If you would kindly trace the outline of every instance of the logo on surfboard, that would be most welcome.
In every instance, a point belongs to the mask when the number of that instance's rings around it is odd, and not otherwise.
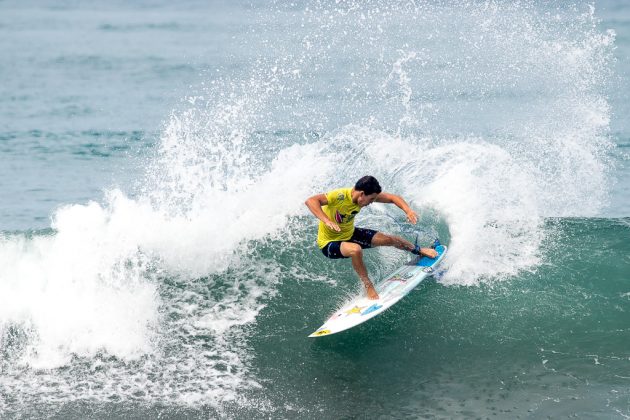
[[[382,305],[374,304],[361,313],[361,315],[366,315],[379,309],[383,306]]]

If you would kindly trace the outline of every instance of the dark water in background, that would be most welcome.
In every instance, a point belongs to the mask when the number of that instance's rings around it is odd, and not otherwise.
[[[309,418],[402,417],[581,417],[626,418],[630,416],[630,229],[628,88],[630,9],[614,2],[572,3],[420,2],[416,4],[306,2],[273,4],[124,2],[93,5],[78,3],[0,2],[0,327],[0,418],[119,418],[300,417]],[[362,212],[358,224],[428,241],[436,235],[450,245],[446,274],[426,283],[387,313],[347,333],[315,340],[305,338],[359,285],[348,262],[325,260],[314,246],[316,223],[302,204],[310,194],[350,183],[363,173],[373,173],[388,190],[402,195],[423,214],[419,227],[407,226],[400,212],[378,204]],[[373,250],[366,257],[371,276],[376,280],[406,261],[406,256],[391,250]]]

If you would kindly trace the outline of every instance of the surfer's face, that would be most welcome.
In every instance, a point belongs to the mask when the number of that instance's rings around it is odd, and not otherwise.
[[[365,207],[373,203],[376,199],[378,195],[378,193],[374,193],[369,195],[365,195],[364,191],[360,191],[360,194],[357,199],[357,204],[361,207]]]

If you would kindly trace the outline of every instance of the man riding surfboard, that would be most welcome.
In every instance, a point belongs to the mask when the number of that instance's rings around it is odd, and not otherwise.
[[[353,267],[364,285],[369,299],[379,299],[378,294],[369,278],[367,270],[363,262],[363,249],[381,246],[391,246],[417,254],[434,258],[438,253],[432,248],[421,248],[400,237],[387,234],[370,229],[354,228],[354,219],[361,209],[375,202],[386,203],[392,203],[404,211],[410,223],[415,224],[419,216],[413,211],[402,197],[382,191],[380,184],[373,176],[364,176],[358,180],[353,188],[342,188],[315,195],[307,199],[305,203],[308,208],[320,221],[318,231],[317,244],[325,256],[332,259],[343,258],[351,258]]]

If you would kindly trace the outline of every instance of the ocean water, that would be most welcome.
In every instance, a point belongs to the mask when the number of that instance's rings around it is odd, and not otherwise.
[[[455,1],[132,2],[26,1],[0,1],[0,418],[118,419],[133,418],[630,418],[630,57],[630,7],[621,2]],[[306,337],[349,297],[361,291],[349,261],[327,261],[315,246],[317,223],[303,203],[310,195],[350,184],[367,173],[376,176],[387,191],[402,195],[422,216],[418,225],[408,225],[398,208],[376,204],[361,212],[356,224],[428,242],[438,235],[449,247],[443,274],[426,282],[388,312],[348,332],[314,340]],[[376,282],[410,258],[396,249],[366,251],[366,266]]]

